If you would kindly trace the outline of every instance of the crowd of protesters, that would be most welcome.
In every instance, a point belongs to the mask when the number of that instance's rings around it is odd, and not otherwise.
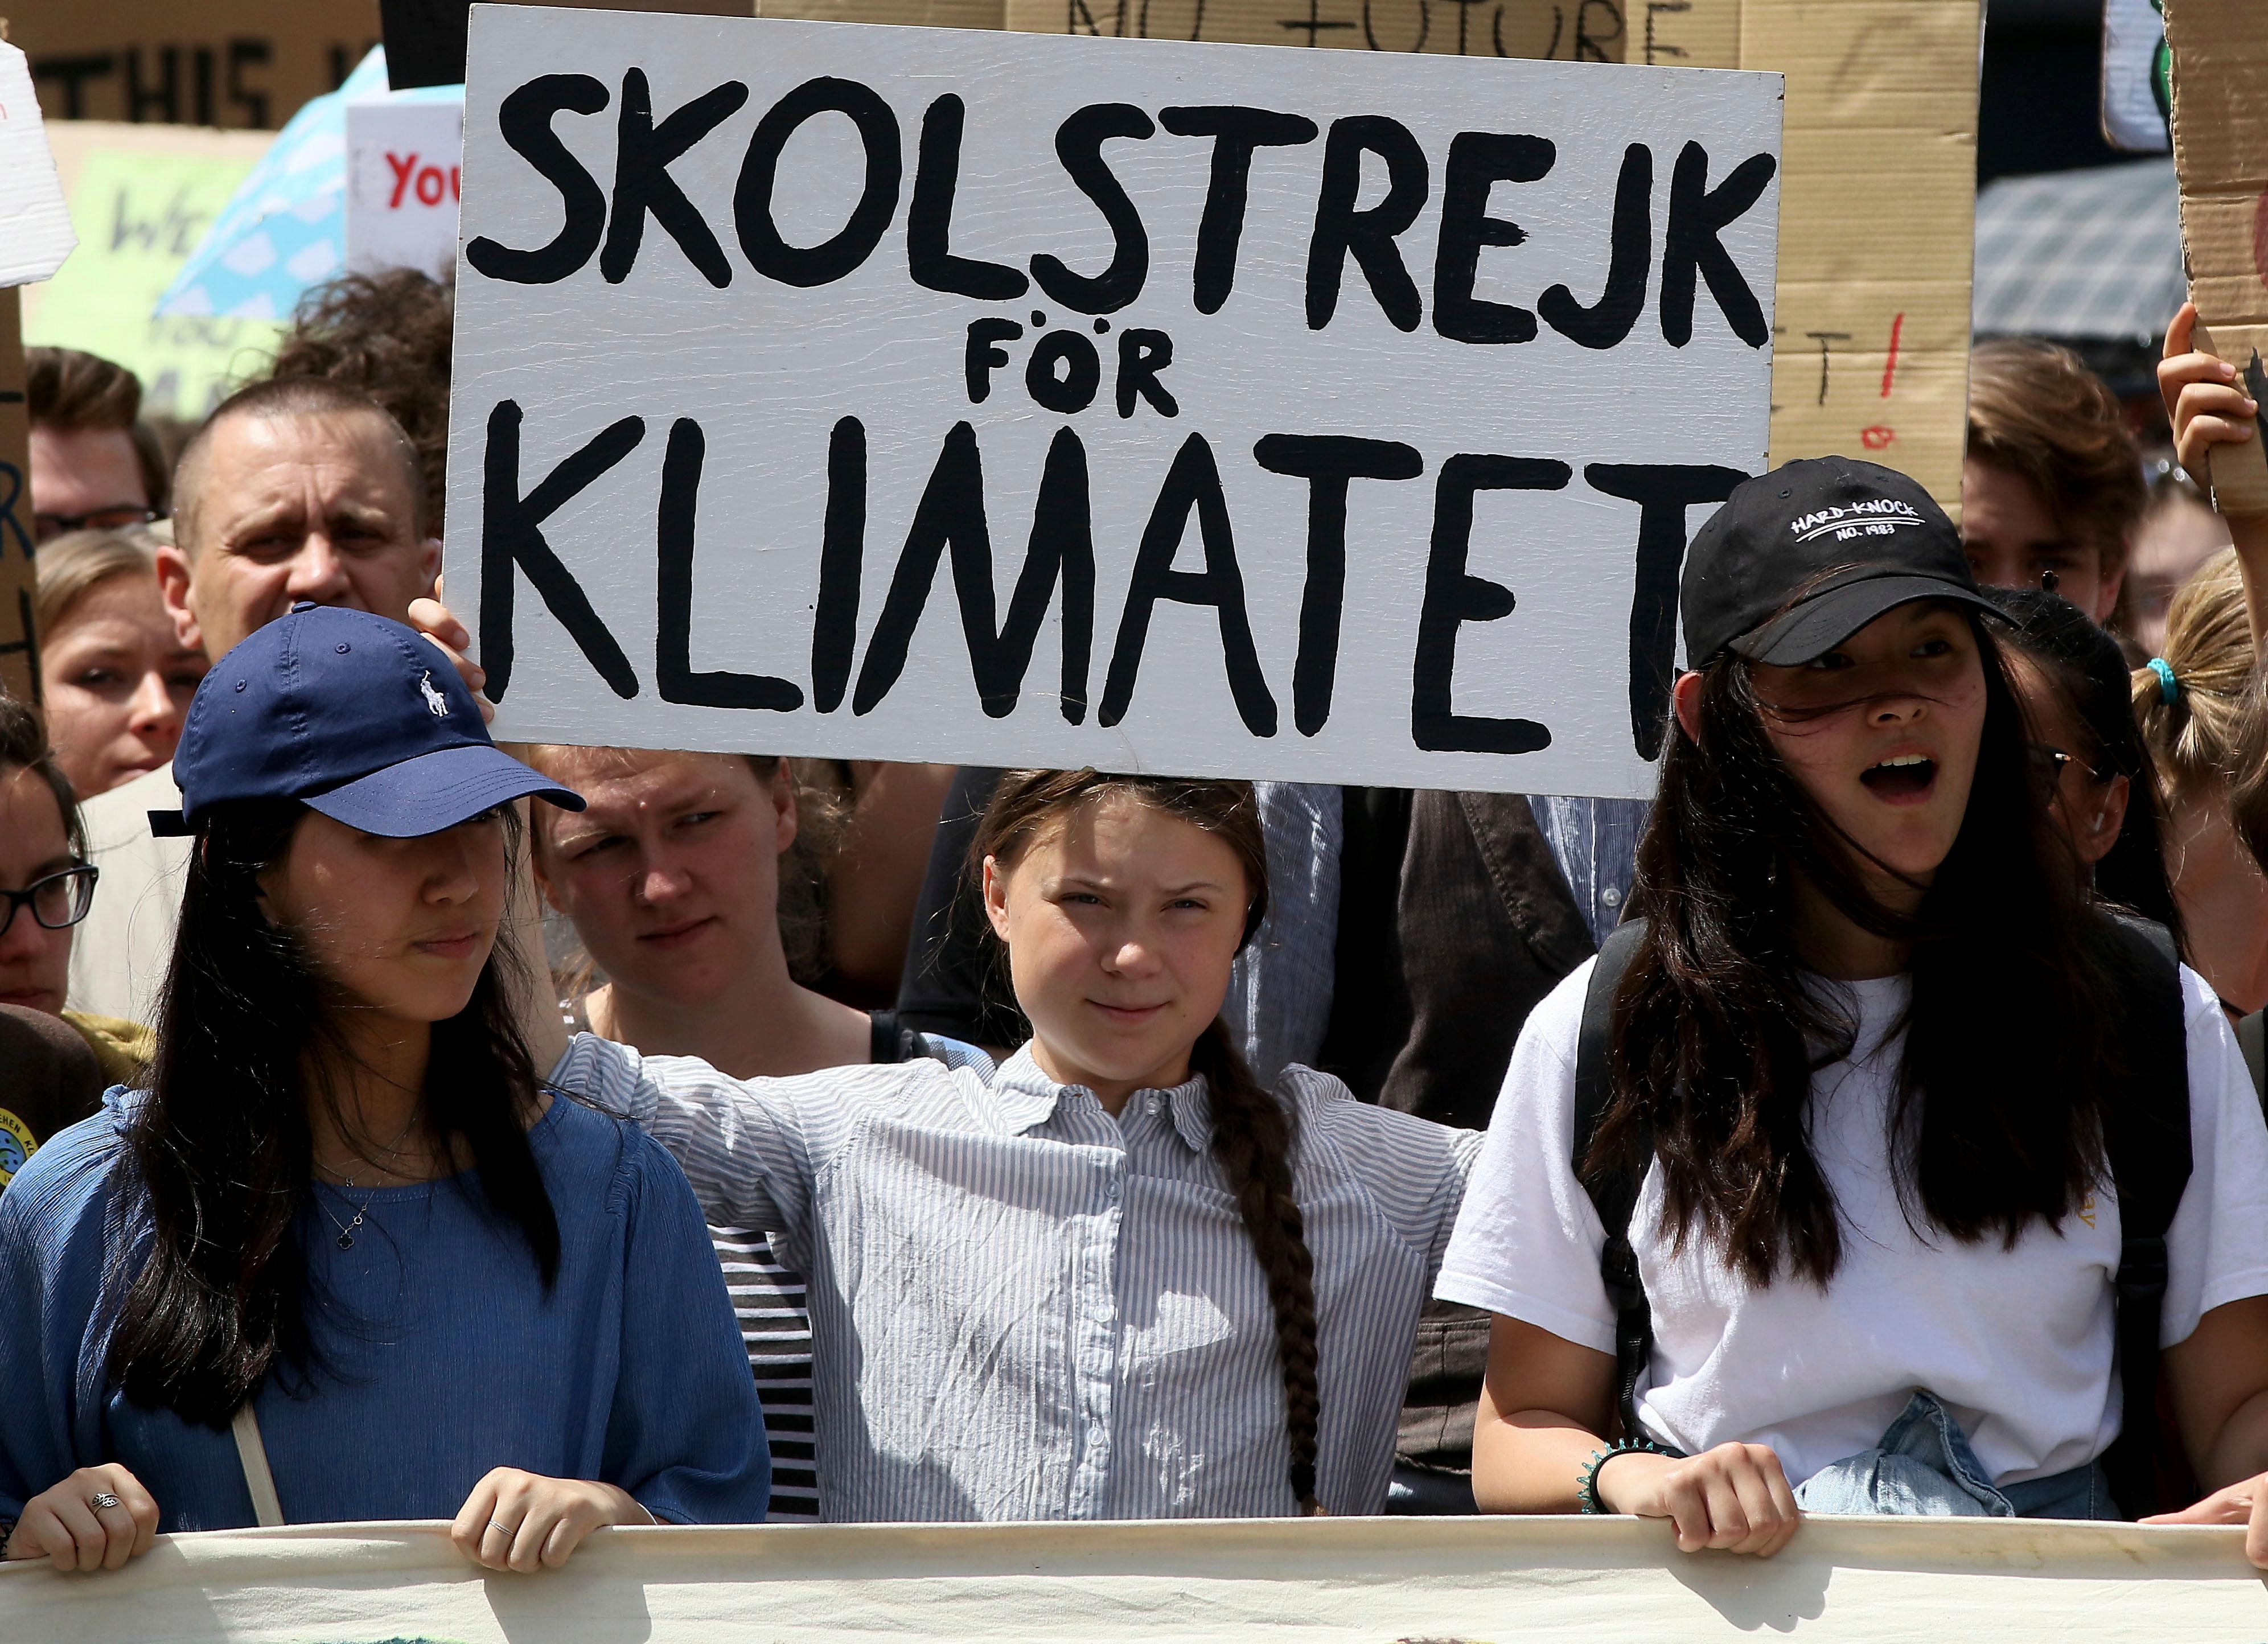
[[[2260,1099],[2268,971],[2268,706],[2254,658],[2268,601],[2268,520],[2220,519],[2194,480],[2258,410],[2176,318],[2160,378],[2179,469],[2152,488],[2120,406],[2073,355],[2041,343],[1978,347],[1958,527],[1905,476],[1844,457],[1792,463],[1746,483],[1693,536],[1683,579],[1684,656],[1652,803],[577,747],[499,748],[440,574],[451,294],[405,273],[319,291],[272,361],[165,457],[127,372],[84,353],[32,351],[40,704],[0,704],[0,1381],[23,1394],[0,1434],[0,1544],[7,1558],[115,1569],[165,1531],[324,1520],[450,1518],[467,1556],[493,1569],[555,1566],[604,1524],[1602,1511],[1672,1520],[1679,1547],[1771,1554],[1815,1511],[2248,1522],[2250,1557],[2268,1560],[2268,1137]],[[1788,524],[1853,504],[1900,523],[1858,549]]]

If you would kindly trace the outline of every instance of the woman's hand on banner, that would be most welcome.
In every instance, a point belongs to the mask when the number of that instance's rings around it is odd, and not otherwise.
[[[2268,1568],[2268,1473],[2249,1478],[2214,1492],[2183,1510],[2146,1517],[2139,1522],[2146,1524],[2246,1524],[2245,1549],[2248,1560],[2257,1567]]]
[[[1599,1471],[1596,1485],[1602,1505],[1616,1513],[1672,1520],[1681,1552],[1692,1552],[1712,1548],[1767,1558],[1785,1546],[1800,1523],[1800,1515],[1777,1455],[1767,1446],[1729,1441],[1688,1459],[1632,1452],[1618,1455]]]
[[[494,720],[495,707],[482,693],[486,680],[485,671],[468,655],[472,640],[470,632],[444,602],[444,585],[437,577],[434,597],[412,600],[406,613],[409,624],[417,630],[445,653],[474,693],[485,723]]]
[[[60,1572],[114,1570],[149,1550],[158,1531],[159,1511],[155,1500],[132,1473],[122,1465],[107,1463],[79,1470],[29,1500],[0,1555],[10,1561],[48,1558]]]
[[[452,1527],[452,1540],[472,1561],[488,1569],[528,1572],[562,1566],[593,1530],[614,1524],[652,1524],[659,1521],[625,1491],[603,1482],[554,1478],[507,1467],[491,1470],[473,1489]]]

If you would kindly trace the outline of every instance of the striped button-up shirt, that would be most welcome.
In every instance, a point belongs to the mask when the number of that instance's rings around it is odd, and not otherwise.
[[[1211,1116],[1204,1080],[1135,1095],[1115,1121],[1087,1089],[1053,1084],[1022,1051],[993,1078],[929,1062],[843,1068],[790,1079],[736,1081],[693,1059],[655,1058],[579,1035],[553,1074],[556,1086],[642,1124],[679,1158],[713,1223],[775,1230],[781,1256],[806,1277],[814,1342],[815,1434],[821,1513],[834,1522],[1280,1515],[1294,1512],[1276,1331],[1264,1279],[1211,1155]],[[1278,1085],[1297,1115],[1294,1182],[1315,1264],[1322,1406],[1318,1496],[1333,1514],[1377,1512],[1384,1499],[1418,1312],[1435,1278],[1481,1137],[1355,1102],[1336,1080],[1294,1066]]]

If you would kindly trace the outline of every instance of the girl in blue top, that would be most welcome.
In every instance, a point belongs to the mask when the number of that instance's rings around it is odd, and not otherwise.
[[[11,1394],[0,1435],[0,1540],[9,1559],[49,1558],[60,1569],[118,1568],[160,1532],[271,1522],[449,1518],[467,1554],[490,1569],[560,1564],[593,1528],[617,1522],[762,1521],[770,1482],[761,1412],[699,1207],[669,1154],[627,1125],[541,1089],[511,1013],[514,961],[500,940],[515,798],[581,802],[490,744],[475,699],[438,651],[401,625],[347,609],[301,606],[224,657],[194,701],[176,764],[193,850],[150,1089],[111,1092],[103,1113],[60,1134],[16,1177],[0,1212],[0,1382]]]

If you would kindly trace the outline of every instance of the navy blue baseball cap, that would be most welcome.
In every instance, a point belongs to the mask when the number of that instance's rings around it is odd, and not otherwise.
[[[498,749],[489,737],[477,702],[448,658],[432,643],[402,623],[353,609],[300,602],[283,617],[255,630],[220,659],[196,689],[174,757],[173,771],[184,796],[180,811],[149,813],[153,833],[188,835],[212,807],[248,800],[291,799],[364,832],[394,838],[439,833],[509,800],[532,795],[571,811],[585,808],[582,798]]]

